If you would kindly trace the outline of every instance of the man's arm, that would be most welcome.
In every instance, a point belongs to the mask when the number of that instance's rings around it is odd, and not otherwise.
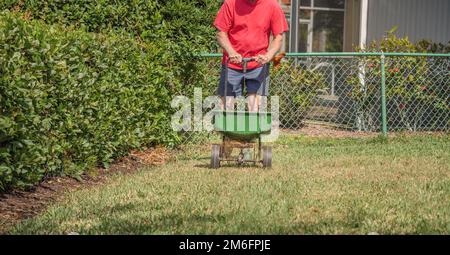
[[[283,36],[282,34],[278,34],[272,41],[270,46],[266,54],[260,55],[257,56],[257,62],[262,65],[263,65],[271,61],[274,57],[277,52],[281,49]]]
[[[230,62],[236,64],[240,64],[242,61],[242,56],[235,51],[232,46],[230,41],[229,40],[228,35],[226,32],[220,31],[218,33],[217,31],[216,37],[218,44],[227,52],[230,59]]]

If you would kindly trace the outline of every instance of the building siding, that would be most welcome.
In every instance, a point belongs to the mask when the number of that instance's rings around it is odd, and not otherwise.
[[[424,39],[432,40],[434,42],[446,43],[450,41],[450,0],[369,0],[368,17],[367,38],[368,42],[382,38],[388,30],[395,26],[398,27],[396,34],[399,36],[408,36],[411,41],[415,42]]]
[[[356,46],[359,46],[360,34],[360,18],[361,0],[346,0],[345,11],[345,19],[344,40],[343,51],[350,52],[354,51]]]

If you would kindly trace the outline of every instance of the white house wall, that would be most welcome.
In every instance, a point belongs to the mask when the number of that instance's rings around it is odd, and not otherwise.
[[[393,26],[398,26],[397,35],[402,36],[407,35],[411,41],[415,42],[422,39],[429,39],[435,42],[446,43],[450,41],[450,0],[369,0],[367,30],[367,42],[374,40],[378,40],[384,36],[386,31],[390,30]]]

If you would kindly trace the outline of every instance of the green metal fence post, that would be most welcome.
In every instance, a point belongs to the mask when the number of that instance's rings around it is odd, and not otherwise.
[[[386,97],[386,89],[385,64],[385,56],[383,53],[381,56],[381,105],[382,125],[382,132],[384,137],[387,137],[387,116]]]

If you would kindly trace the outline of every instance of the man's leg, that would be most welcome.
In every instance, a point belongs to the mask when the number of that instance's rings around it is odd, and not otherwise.
[[[250,93],[252,94],[248,94],[247,97],[248,102],[247,103],[249,112],[255,112],[259,111],[259,98],[260,96],[255,93]]]
[[[222,68],[219,86],[219,94],[221,97],[221,109],[223,110],[227,109],[228,110],[233,110],[235,102],[235,96],[241,96],[242,92],[241,83],[243,78],[243,74],[241,72],[228,68],[228,72],[225,71],[225,66],[222,66]],[[227,95],[225,97],[225,79],[227,79],[227,92],[226,90]],[[226,102],[224,101],[226,97]]]
[[[261,107],[262,96],[268,96],[269,84],[269,66],[265,64],[265,66],[258,68],[252,70],[247,73],[245,77],[246,78],[247,92],[248,104],[248,108],[250,112],[255,112],[259,111]]]
[[[234,98],[235,100],[234,96],[227,96],[226,99],[227,100],[225,103],[225,97],[222,96],[221,99],[222,102],[221,106],[221,110],[225,110],[225,106],[226,104],[226,109],[229,110],[233,110],[234,108]]]

